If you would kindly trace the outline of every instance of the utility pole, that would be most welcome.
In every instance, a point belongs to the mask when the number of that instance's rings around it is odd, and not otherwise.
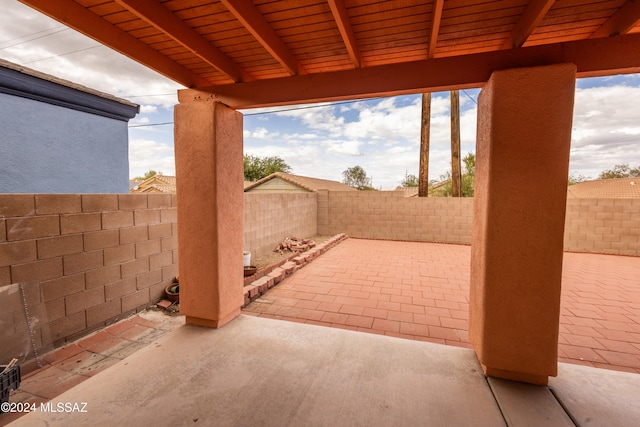
[[[422,93],[422,106],[421,127],[420,150],[419,181],[418,197],[428,197],[428,177],[429,159],[430,137],[430,121],[431,99],[431,93]]]
[[[459,90],[454,90],[450,92],[451,106],[451,145],[452,181],[452,197],[462,197],[461,182],[461,169],[460,146],[460,121]]]

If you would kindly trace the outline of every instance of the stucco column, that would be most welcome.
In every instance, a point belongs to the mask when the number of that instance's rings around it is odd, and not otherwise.
[[[486,375],[538,384],[546,384],[549,376],[557,376],[557,354],[565,210],[576,70],[574,64],[560,64],[550,66],[516,69],[494,72],[479,96],[478,113],[474,213],[472,240],[469,336]]]
[[[181,103],[175,107],[175,153],[177,184],[179,270],[180,278],[180,310],[186,317],[186,323],[212,327],[220,327],[238,315],[243,301],[243,154],[243,119],[241,114],[220,103],[207,99]]]

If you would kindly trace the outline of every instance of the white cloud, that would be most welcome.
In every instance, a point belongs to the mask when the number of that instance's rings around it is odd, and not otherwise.
[[[624,85],[616,85],[605,87],[594,87],[576,90],[572,139],[571,166],[572,171],[595,179],[601,171],[612,168],[616,164],[630,163],[634,165],[640,164],[640,87],[635,87]],[[638,80],[630,76],[629,81]]]
[[[169,176],[175,175],[175,165],[174,150],[172,146],[152,140],[144,139],[133,139],[129,141],[129,165],[130,177],[141,176],[150,170],[155,170]]]
[[[140,112],[141,114],[150,113],[155,113],[159,110],[158,109],[156,105],[141,105],[140,108]]]
[[[374,180],[374,187],[393,188],[404,178],[405,172],[417,174],[419,157],[421,97],[417,95],[396,98],[361,100],[355,102],[266,108],[241,111],[245,114],[244,146],[247,153],[264,156],[281,156],[298,174],[341,180],[341,173],[350,166],[361,165]],[[140,104],[141,112],[130,124],[149,124],[172,121],[171,112],[177,101],[176,91],[180,85],[115,52],[76,32],[13,0],[0,0],[0,57]],[[589,80],[589,88],[576,89],[571,157],[571,172],[594,177],[601,171],[622,163],[640,165],[640,75]],[[143,174],[150,169],[159,170],[166,174],[174,173],[172,126],[150,126],[130,130],[130,166],[132,176]],[[432,93],[430,143],[430,179],[437,179],[450,168],[450,96],[446,93]],[[477,98],[478,89],[460,91],[462,154],[475,150],[477,108],[472,98]]]

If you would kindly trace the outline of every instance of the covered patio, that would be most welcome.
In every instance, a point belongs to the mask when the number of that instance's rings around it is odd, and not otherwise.
[[[345,329],[461,347],[471,348],[468,333],[470,247],[465,245],[359,239],[350,238],[335,247],[242,309],[245,314]],[[563,264],[558,361],[563,362],[640,374],[640,258],[586,253],[565,253]]]
[[[188,324],[108,375],[99,375],[61,397],[67,400],[94,398],[114,406],[95,416],[112,424],[153,414],[167,424],[192,424],[200,419],[220,420],[222,424],[337,424],[339,419],[403,425],[434,417],[431,421],[451,425],[478,424],[495,425],[502,418],[487,384],[502,384],[504,379],[545,386],[557,374],[566,193],[576,78],[640,72],[640,57],[628,53],[640,51],[640,4],[635,1],[524,1],[478,2],[473,0],[388,2],[345,0],[326,0],[264,2],[244,0],[151,2],[136,0],[21,1],[185,85],[175,109],[175,135],[181,308]],[[469,341],[473,350],[436,347],[431,344],[240,316],[243,300],[241,275],[243,242],[242,117],[238,109],[470,88],[483,87],[479,97],[473,234],[469,267]],[[611,384],[598,372],[562,367],[556,384],[572,397],[562,402],[574,419],[592,420],[595,415],[615,424],[611,416],[628,417],[629,398],[637,393],[637,376],[620,373]],[[534,389],[546,397],[505,399],[506,405],[524,406],[526,411],[570,420],[564,411],[543,410],[546,400],[561,409],[546,387]],[[179,397],[162,387],[164,380],[149,374],[165,364],[181,364]],[[265,402],[272,416],[246,420],[242,416]],[[576,397],[575,405],[589,412],[583,417],[567,403]],[[423,260],[414,259],[415,271]]]

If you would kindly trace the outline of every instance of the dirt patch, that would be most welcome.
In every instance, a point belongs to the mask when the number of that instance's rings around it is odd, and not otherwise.
[[[275,264],[280,261],[294,254],[290,252],[286,252],[282,254],[275,252],[271,252],[260,257],[255,260],[252,260],[252,265],[256,266],[259,270],[265,267]],[[327,240],[333,237],[333,235],[324,236],[318,235],[310,237],[303,237],[314,241],[318,244],[322,243]],[[276,244],[274,244],[275,249]]]

